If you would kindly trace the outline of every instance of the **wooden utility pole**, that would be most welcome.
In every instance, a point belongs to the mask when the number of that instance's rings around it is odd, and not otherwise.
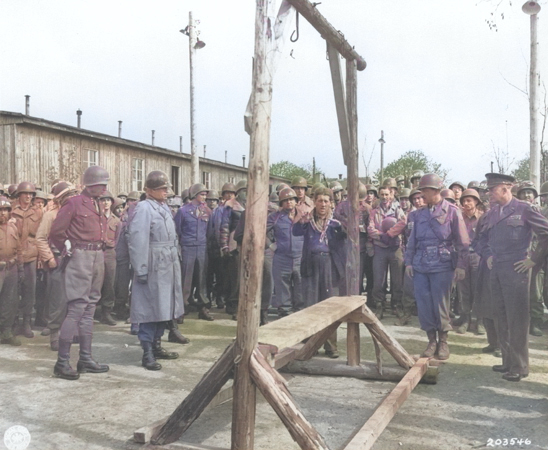
[[[194,76],[194,58],[195,56],[197,39],[195,26],[192,14],[193,13],[189,11],[188,37],[189,35],[189,55],[190,77],[190,129],[191,151],[191,183],[195,184],[200,182],[199,175],[199,156],[198,158],[195,138],[196,134],[195,113],[195,99]]]
[[[384,137],[384,132],[385,131],[381,130],[381,139],[380,137],[379,142],[381,145],[381,150],[380,171],[380,177],[379,184],[383,185],[382,184],[384,180],[384,146],[385,142]]]

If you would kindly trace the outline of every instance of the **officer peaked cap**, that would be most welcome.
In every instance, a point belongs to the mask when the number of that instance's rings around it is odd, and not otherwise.
[[[504,174],[494,173],[487,173],[485,176],[487,180],[487,186],[488,188],[498,186],[496,185],[505,184],[512,184],[515,182],[515,178],[512,176]]]

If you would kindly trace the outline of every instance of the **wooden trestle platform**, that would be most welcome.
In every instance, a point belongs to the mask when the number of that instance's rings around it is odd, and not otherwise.
[[[366,449],[370,448],[414,388],[424,376],[425,382],[436,383],[437,367],[428,368],[428,361],[425,357],[415,361],[396,340],[391,337],[382,324],[365,304],[366,296],[332,297],[306,309],[270,323],[259,329],[259,344],[253,354],[250,367],[252,380],[266,400],[270,403],[296,442],[304,449],[328,449],[324,439],[306,419],[290,394],[287,382],[277,370],[299,373],[344,376],[391,381],[399,381],[393,391],[382,401],[368,421],[347,443],[344,449]],[[232,376],[235,363],[232,343],[171,416],[134,431],[134,441],[144,444],[150,442],[157,447],[176,442],[206,408],[215,406],[232,398],[232,385],[224,388]],[[347,365],[334,360],[310,360],[328,338],[343,322],[347,322]],[[364,324],[371,334],[377,357],[376,363],[361,363],[359,324]],[[397,367],[383,368],[380,355],[382,347],[399,363]],[[181,444],[177,448],[200,448],[200,445]]]

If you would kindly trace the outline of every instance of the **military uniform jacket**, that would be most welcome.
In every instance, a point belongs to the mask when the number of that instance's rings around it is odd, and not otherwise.
[[[21,264],[23,261],[22,248],[19,231],[15,224],[9,220],[8,222],[0,226],[0,262],[8,262]]]
[[[405,254],[405,266],[412,265],[417,272],[426,273],[434,273],[452,270],[456,268],[466,269],[469,250],[469,239],[461,212],[455,205],[451,204],[444,199],[434,207],[433,211],[426,207],[420,209],[412,216],[413,224]]]
[[[129,220],[127,233],[130,259],[135,278],[133,282],[131,302],[131,323],[159,322],[171,320],[181,316],[184,312],[184,306],[181,279],[181,271],[178,242],[174,221],[169,207],[164,203],[160,203],[152,199],[148,199],[138,203],[135,207],[133,216]],[[148,281],[145,285],[137,282],[136,277],[148,275]]]
[[[516,262],[526,258],[531,241],[533,232],[537,234],[538,244],[530,258],[539,265],[548,252],[548,220],[535,208],[529,203],[513,198],[504,208],[501,215],[501,205],[494,205],[486,214],[484,225],[478,234],[478,238],[474,248],[476,252],[486,259],[493,255],[493,262]]]
[[[287,211],[282,209],[269,214],[267,221],[267,234],[271,239],[271,241],[276,243],[276,247],[275,254],[296,258],[301,258],[303,249],[304,239],[302,236],[295,236],[292,234],[293,224],[293,219],[291,219]]]
[[[111,213],[107,219],[106,245],[106,249],[112,249],[115,247],[118,234],[118,230],[120,226],[120,219]]]
[[[41,208],[37,206],[31,206],[24,211],[17,202],[12,214],[12,218],[15,219],[20,236],[21,241],[23,262],[27,263],[28,262],[36,261],[38,257],[38,250],[36,244],[36,234],[42,218],[43,212]]]
[[[407,218],[398,201],[393,201],[388,205],[380,204],[370,213],[370,220],[368,228],[368,232],[370,239],[374,245],[385,248],[390,246],[380,241],[380,237],[382,233],[381,226],[383,220],[388,217],[393,217],[398,221],[386,234],[391,238],[398,237],[405,229]],[[397,246],[401,245],[401,239],[397,238],[396,242]]]
[[[364,201],[359,202],[358,220],[359,232],[360,252],[366,251],[367,239],[368,235],[367,230],[370,222],[371,206]],[[347,232],[348,226],[348,218],[350,214],[350,210],[351,206],[349,200],[344,200],[339,203],[335,209],[333,216],[336,220],[340,221],[342,226],[343,231]]]
[[[223,208],[221,223],[219,234],[219,242],[221,250],[227,247],[231,252],[237,248],[237,244],[234,238],[234,232],[239,222],[241,215],[245,208],[234,198],[226,202]]]
[[[209,207],[204,204],[198,204],[192,201],[179,209],[175,217],[176,230],[182,247],[206,246],[207,242],[207,234],[208,224],[212,213]]]

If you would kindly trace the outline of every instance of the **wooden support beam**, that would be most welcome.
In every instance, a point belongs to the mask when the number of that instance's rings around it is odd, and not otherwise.
[[[367,306],[365,303],[361,308],[354,311],[345,317],[342,321],[347,322],[353,322],[367,324],[375,323],[372,316],[376,317]]]
[[[344,450],[369,450],[397,412],[399,408],[405,401],[424,375],[428,366],[428,358],[421,358],[410,370],[386,398],[381,403],[374,413],[344,448]]]
[[[320,34],[323,38],[336,48],[341,55],[349,61],[356,60],[357,64],[357,69],[361,71],[366,68],[366,62],[344,38],[344,36],[332,26],[311,2],[307,0],[287,0]]]
[[[394,358],[399,365],[405,368],[410,368],[414,365],[415,361],[408,353],[386,330],[380,321],[377,318],[377,322],[372,324],[364,324],[370,332],[379,342]]]
[[[234,366],[234,343],[226,348],[224,352],[214,365],[210,368],[195,387],[177,408],[158,432],[157,434],[152,436],[151,442],[156,445],[162,445],[176,441],[184,432],[200,415],[229,379],[232,373]]]
[[[316,334],[307,340],[307,341],[301,350],[297,351],[295,359],[302,360],[307,360],[313,357],[315,353],[316,353],[332,334],[336,332],[341,323],[342,322],[337,321],[332,324]]]
[[[379,344],[379,342],[376,337],[372,333],[372,341],[373,341],[376,358],[377,368],[378,371],[382,376],[383,372],[383,367],[381,353],[381,348]]]
[[[347,364],[350,366],[358,366],[360,363],[361,354],[360,356],[360,338],[359,323],[347,323]]]
[[[297,406],[287,388],[286,382],[277,371],[270,366],[259,351],[254,351],[250,364],[251,374],[254,382],[261,393],[273,408],[284,424],[293,438],[302,449],[313,450],[329,449],[323,438],[311,424],[307,420]]]
[[[332,81],[340,137],[344,163],[347,164],[347,154],[350,148],[350,137],[348,123],[346,99],[344,79],[342,74],[339,53],[334,46],[327,42],[326,42]]]

